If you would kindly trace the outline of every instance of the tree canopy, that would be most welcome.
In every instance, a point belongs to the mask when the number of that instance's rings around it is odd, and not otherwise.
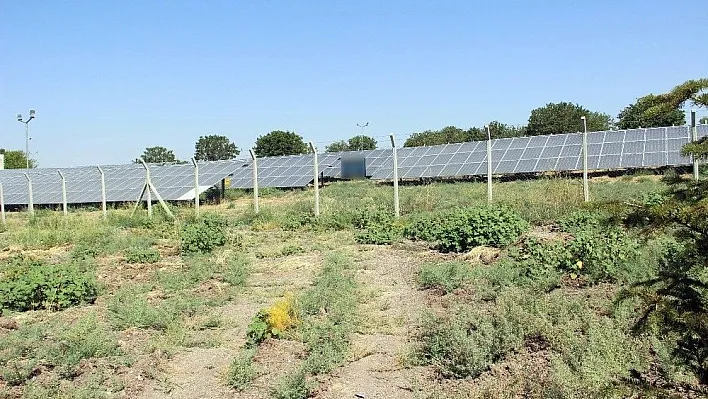
[[[141,158],[147,163],[174,163],[178,161],[173,151],[161,146],[156,146],[152,147],[147,147],[144,151],[140,158]],[[137,159],[133,162],[140,163],[140,159]]]
[[[665,106],[661,106],[662,102],[662,97],[650,94],[637,99],[636,103],[631,104],[619,113],[617,127],[621,129],[629,129],[680,125],[685,124],[685,112],[677,107],[675,108],[669,108]],[[657,106],[660,107],[650,113],[646,112]]]
[[[372,137],[362,135],[358,135],[353,137],[346,141],[343,140],[335,142],[331,144],[326,147],[326,152],[358,151],[363,150],[371,150],[376,149],[377,145],[377,141]]]
[[[613,123],[612,119],[609,115],[597,112],[593,112],[577,104],[566,102],[550,103],[542,107],[532,110],[526,130],[526,135],[541,135],[571,133],[584,130],[581,118],[584,115],[587,119],[587,127],[588,131],[599,131],[611,129]]]
[[[667,112],[667,110],[677,109],[683,106],[687,103],[700,107],[708,107],[708,77],[703,79],[689,80],[675,87],[668,93],[658,95],[657,104],[646,111],[647,114],[651,115],[659,113]]]
[[[469,133],[455,126],[448,126],[442,129],[434,131],[428,130],[422,132],[414,133],[404,142],[404,147],[428,146],[469,141]]]
[[[235,158],[240,152],[239,148],[225,136],[221,135],[209,135],[207,136],[201,136],[195,144],[195,160],[207,161],[226,160]]]
[[[10,150],[0,149],[0,154],[4,154],[4,169],[23,169],[27,167],[27,158],[24,151],[16,150]],[[37,164],[36,160],[29,159],[29,168],[36,168]]]
[[[254,150],[258,157],[292,155],[307,153],[308,149],[302,137],[294,132],[277,130],[257,138]]]

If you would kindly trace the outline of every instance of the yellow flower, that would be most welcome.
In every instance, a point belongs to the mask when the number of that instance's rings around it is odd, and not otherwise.
[[[293,304],[294,298],[292,294],[288,292],[285,297],[279,300],[270,307],[267,311],[267,322],[269,326],[282,332],[296,323],[296,319]]]
[[[578,269],[582,269],[583,267],[583,263],[580,259],[576,264],[576,268]]]

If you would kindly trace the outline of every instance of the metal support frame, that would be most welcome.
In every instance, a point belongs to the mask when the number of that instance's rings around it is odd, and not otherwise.
[[[58,173],[61,179],[62,193],[62,206],[63,214],[66,218],[68,215],[67,197],[66,186],[66,180],[64,174],[60,171],[62,170],[57,170]]]
[[[257,158],[255,153],[253,149],[249,149],[249,153],[252,159],[252,175],[253,199],[254,213],[257,214],[259,213],[259,195],[258,188],[259,190],[258,181],[258,173]]]
[[[150,175],[150,170],[148,166],[142,158],[139,158],[142,164],[146,171],[146,181],[142,188],[141,193],[138,199],[131,215],[134,214],[143,198],[143,196],[146,196],[147,207],[148,211],[148,215],[151,219],[152,215],[152,203],[151,205],[152,197],[153,192],[158,201],[163,208],[166,213],[170,218],[174,219],[174,216],[167,205],[162,198],[157,190],[152,183]]]
[[[394,199],[394,212],[396,217],[400,217],[399,187],[398,170],[397,148],[394,135],[391,133],[390,138],[392,147],[393,167],[393,177]]]
[[[200,200],[199,195],[200,197],[199,186],[199,166],[195,159],[191,158],[192,163],[194,167],[194,202],[195,212],[196,216],[199,216],[200,210]]]
[[[490,126],[486,125],[485,127],[487,131],[488,140],[487,141],[487,198],[488,204],[491,204],[493,199],[492,192],[492,175],[493,171],[492,164],[492,152],[491,133]]]
[[[589,203],[590,199],[589,191],[588,172],[588,154],[587,123],[587,119],[584,115],[581,118],[583,122],[582,145],[582,155],[583,177],[583,185],[584,201]]]
[[[694,142],[698,141],[698,135],[696,121],[696,112],[693,108],[691,111],[691,127],[692,141]],[[693,156],[692,155],[693,171],[693,177],[695,181],[698,181],[700,176],[699,171],[699,159]]]
[[[34,216],[34,210],[33,191],[32,182],[30,177],[28,173],[24,173],[24,175],[27,181],[28,185],[28,211],[31,216]]]
[[[314,185],[315,193],[314,191],[315,201],[314,210],[315,216],[320,216],[319,185],[319,174],[318,157],[317,148],[315,147],[313,142],[309,142],[309,145],[313,153],[314,157]]]
[[[105,175],[103,169],[99,166],[97,166],[100,176],[101,193],[102,215],[103,219],[107,219],[107,201],[106,194],[105,179]]]
[[[0,182],[0,220],[3,226],[4,225],[6,224],[5,206],[4,197],[4,193],[2,184]]]

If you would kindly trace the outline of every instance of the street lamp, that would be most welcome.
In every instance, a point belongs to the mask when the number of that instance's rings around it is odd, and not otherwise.
[[[29,109],[29,117],[25,122],[23,119],[22,114],[18,113],[17,116],[17,121],[25,124],[26,148],[25,154],[26,158],[26,168],[28,172],[30,168],[29,142],[30,138],[29,137],[28,125],[30,121],[34,119],[36,113],[34,109]]]
[[[357,123],[357,126],[361,128],[361,133],[359,139],[359,148],[360,152],[362,150],[363,140],[364,128],[368,126],[369,124],[369,122],[364,123],[366,124],[361,124]]]

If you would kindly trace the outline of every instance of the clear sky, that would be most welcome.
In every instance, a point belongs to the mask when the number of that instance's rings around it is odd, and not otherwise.
[[[413,132],[453,125],[465,128],[496,120],[512,124],[525,124],[531,110],[550,102],[569,101],[615,116],[625,106],[644,94],[663,92],[686,80],[708,76],[708,53],[705,44],[708,2],[704,0],[655,0],[417,1],[413,0],[299,1],[251,0],[233,1],[0,1],[0,147],[24,150],[24,128],[14,117],[35,107],[38,118],[30,123],[32,157],[43,167],[125,163],[140,155],[146,146],[162,145],[174,150],[179,158],[190,158],[199,135],[224,134],[244,150],[252,146],[256,138],[273,130],[293,130],[320,145],[360,133],[356,123],[370,122],[364,133],[380,139],[393,132],[401,141]]]

